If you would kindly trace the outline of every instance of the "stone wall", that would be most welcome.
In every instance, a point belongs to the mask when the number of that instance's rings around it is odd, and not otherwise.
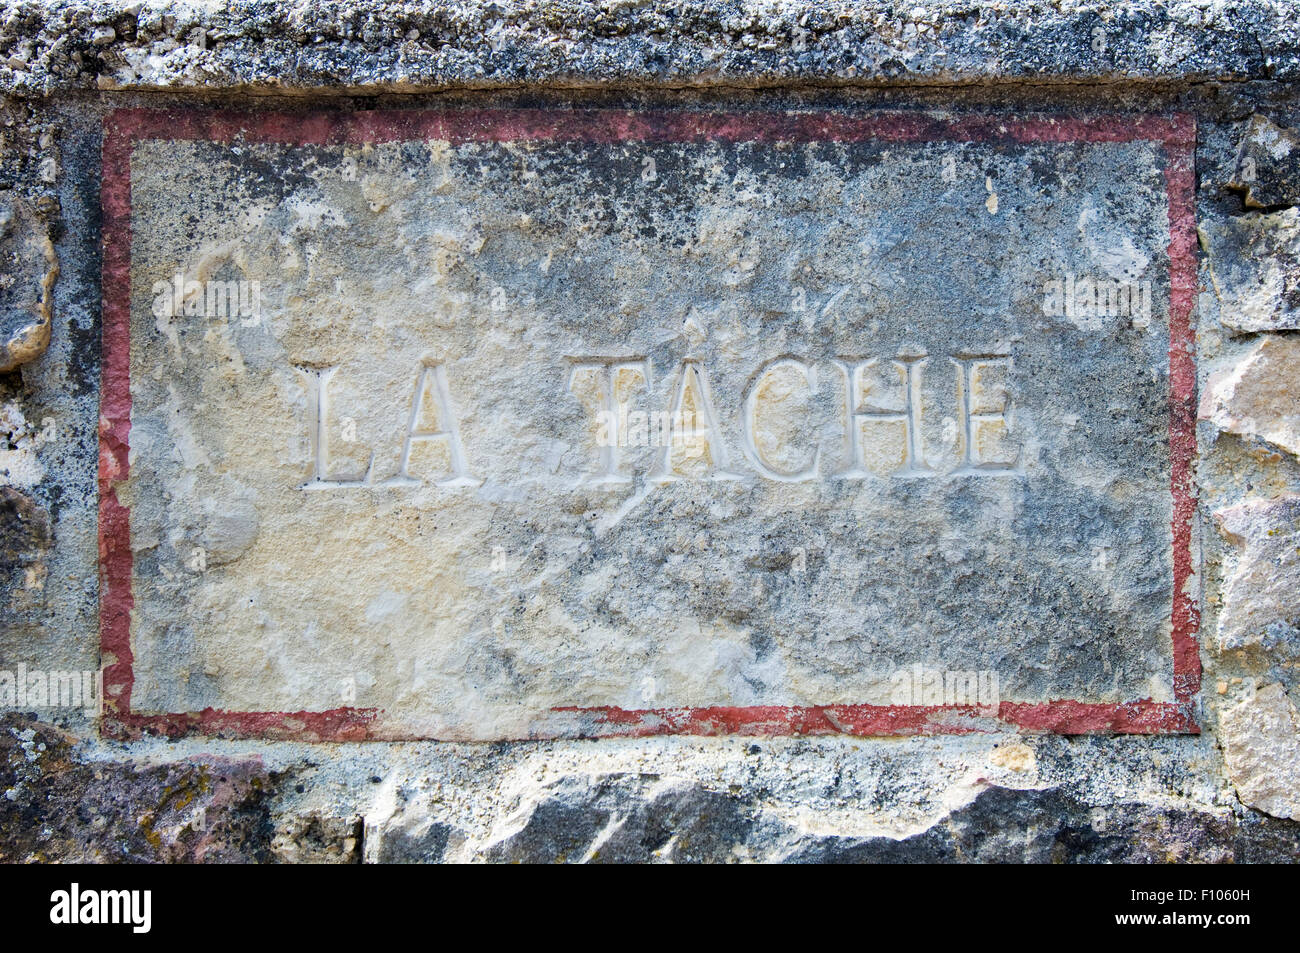
[[[1279,861],[1300,852],[1300,161],[1300,29],[1288,4],[1260,2],[1084,3],[647,3],[7,3],[0,29],[0,665],[15,692],[0,715],[0,859],[336,862],[519,861]],[[982,126],[970,229],[1072,171],[1016,155],[997,128],[1047,118],[1095,131],[1151,117],[1189,135],[1195,286],[1172,263],[1156,284],[1172,332],[1149,383],[1119,360],[1128,338],[1092,335],[1093,349],[1059,365],[1071,392],[1115,395],[1090,425],[1137,487],[1092,533],[1117,537],[1109,547],[1061,532],[1042,585],[1088,565],[1097,599],[1063,603],[1074,648],[1051,650],[1051,671],[1016,665],[1029,616],[1010,614],[1005,644],[951,635],[954,615],[903,619],[937,663],[950,643],[966,669],[984,659],[1023,694],[985,718],[940,702],[922,715],[838,703],[836,679],[871,693],[850,655],[860,601],[833,588],[783,617],[794,629],[816,615],[845,637],[782,657],[825,671],[813,704],[768,691],[764,645],[741,645],[743,677],[694,681],[693,645],[664,637],[657,650],[685,657],[672,698],[624,732],[582,721],[528,726],[451,688],[429,693],[434,714],[404,696],[361,683],[402,719],[315,721],[310,684],[283,696],[274,719],[222,716],[224,707],[252,713],[267,685],[254,671],[225,680],[276,633],[216,641],[204,671],[191,671],[211,591],[185,588],[182,568],[154,555],[189,543],[142,480],[155,470],[178,482],[221,469],[192,463],[166,400],[196,390],[234,426],[250,377],[227,377],[219,348],[174,366],[165,333],[130,350],[135,415],[105,364],[114,303],[147,254],[164,255],[204,219],[168,220],[167,190],[200,165],[164,151],[134,153],[136,261],[116,271],[106,137],[123,115],[245,117],[327,116],[350,129],[403,110],[504,110],[514,115],[905,116],[931,130]],[[779,540],[799,527],[790,513],[836,513],[832,497],[722,518],[681,490],[627,547],[660,546],[665,562],[723,538],[777,539],[662,586],[676,612],[716,599],[735,622],[769,614],[795,558]],[[1106,214],[1121,204],[1144,222],[1176,218],[1159,185],[1172,168],[1139,149],[1080,167],[1078,187]],[[542,615],[511,632],[544,657],[511,683],[499,659],[474,676],[559,709],[567,687]],[[252,545],[243,510],[225,503],[198,519],[202,561],[238,589],[259,580],[229,574]],[[685,285],[662,297],[687,348],[717,330],[748,375],[762,363],[742,321],[690,309]],[[1184,574],[1177,568],[1180,515],[1144,491],[1142,440],[1165,439],[1164,487],[1182,446],[1191,451]],[[618,652],[572,662],[586,705],[608,707],[642,676]],[[105,672],[106,706],[57,706],[27,691],[33,673]],[[548,485],[527,537],[561,538],[542,516],[582,518],[586,506]],[[936,217],[944,208],[924,184],[877,183],[861,188]],[[135,718],[121,696],[124,655],[135,659],[136,699],[186,718]],[[745,272],[746,233],[719,231],[704,252]],[[472,231],[446,237],[429,274],[479,252]],[[1178,367],[1194,368],[1195,425],[1178,432]],[[339,246],[327,254],[381,275],[388,252]],[[747,716],[677,716],[713,690]],[[582,580],[523,601],[572,614]],[[490,521],[510,499],[446,506],[447,518]],[[135,603],[113,588],[123,539],[135,558]],[[494,317],[504,355],[535,326]],[[373,177],[372,209],[415,192]],[[782,239],[777,227],[752,249],[758,273]],[[808,345],[837,328],[824,309],[806,327]],[[815,172],[785,178],[790,194],[827,185]],[[932,282],[977,297],[948,263]],[[524,535],[500,531],[502,558],[524,553]],[[848,571],[862,578],[876,569],[848,543]],[[1172,333],[1182,293],[1194,343]],[[1111,638],[1105,664],[1071,660]],[[943,592],[968,584],[951,567],[935,575]],[[734,578],[764,580],[761,594],[733,594]],[[898,636],[880,648],[896,666],[908,661]],[[899,275],[912,275],[918,246],[903,246]],[[323,580],[292,554],[293,579]],[[684,188],[678,212],[709,210]],[[989,251],[994,279],[1016,265]],[[781,476],[799,469],[799,454],[769,469]],[[1143,626],[1149,601],[1166,614]],[[1106,612],[1123,626],[1090,628]]]

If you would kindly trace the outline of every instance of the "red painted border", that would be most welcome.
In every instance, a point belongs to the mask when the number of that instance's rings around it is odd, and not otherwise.
[[[1003,118],[979,116],[949,118],[916,113],[873,114],[515,109],[429,109],[356,112],[244,113],[233,111],[126,109],[113,112],[105,121],[103,151],[103,352],[99,458],[101,594],[101,645],[105,675],[104,734],[134,738],[144,731],[172,736],[197,733],[234,737],[350,741],[384,737],[375,709],[344,708],[321,712],[234,712],[209,709],[196,713],[145,714],[132,711],[133,663],[131,619],[134,606],[129,514],[114,489],[129,473],[130,347],[131,148],[143,139],[268,142],[303,145],[441,139],[453,141],[571,140],[588,142],[833,141],[1044,143],[1152,141],[1163,147],[1170,234],[1170,422],[1173,573],[1172,634],[1174,702],[1144,699],[1118,704],[1087,704],[1070,700],[1029,703],[1002,702],[995,714],[968,707],[857,705],[724,707],[669,709],[567,708],[553,711],[579,736],[718,735],[887,735],[954,734],[993,730],[1001,723],[1025,730],[1065,733],[1200,733],[1195,713],[1201,678],[1193,555],[1196,358],[1191,316],[1196,286],[1194,121],[1191,115]]]

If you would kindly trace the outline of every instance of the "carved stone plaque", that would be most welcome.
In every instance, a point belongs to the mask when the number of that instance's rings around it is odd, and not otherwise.
[[[1024,729],[1150,732],[1194,730],[1198,685],[1191,460],[1194,365],[1189,318],[1194,280],[1190,122],[1181,117],[954,117],[918,113],[448,110],[282,114],[122,111],[107,119],[104,150],[105,309],[101,476],[105,692],[118,729],[282,737],[494,739],[668,733],[906,733]]]

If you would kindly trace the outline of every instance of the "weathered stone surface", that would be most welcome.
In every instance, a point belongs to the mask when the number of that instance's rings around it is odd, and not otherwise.
[[[84,760],[78,756],[77,739],[58,729],[11,712],[0,716],[0,862],[250,862],[268,859],[271,834],[266,796],[272,783],[257,761],[201,757],[184,764],[156,765],[128,760]]]
[[[1226,765],[1233,784],[1243,803],[1276,817],[1300,820],[1300,715],[1280,684],[1271,684],[1259,688],[1247,699],[1220,712],[1220,724]]]
[[[0,483],[6,486],[30,490],[39,484],[46,475],[42,465],[40,451],[54,427],[53,418],[43,420],[31,420],[25,415],[22,402],[0,385]]]
[[[1235,819],[1230,815],[1157,808],[1146,804],[1120,804],[1092,809],[1058,789],[1022,790],[992,787],[980,793],[972,803],[956,811],[941,824],[902,839],[825,837],[799,847],[787,860],[826,863],[1230,863],[1244,845],[1237,843]]]
[[[1218,319],[1225,327],[1242,332],[1289,330],[1300,328],[1300,210],[1289,208],[1278,212],[1252,213],[1231,217],[1217,217],[1201,223],[1200,236],[1207,255],[1210,289],[1218,299]]]
[[[754,84],[805,80],[982,81],[993,79],[1292,79],[1299,71],[1300,32],[1286,2],[1222,0],[1149,0],[1106,7],[1076,0],[1016,0],[994,4],[860,0],[827,4],[806,1],[757,6],[734,0],[560,2],[543,0],[272,3],[260,0],[200,4],[114,0],[48,3],[26,0],[11,4],[1,35],[0,90],[46,93],[71,88],[216,88],[415,89],[550,83],[568,86],[613,81],[674,84]]]
[[[1260,208],[1283,205],[1295,205],[1300,199],[1300,132],[1279,126],[1263,116],[1254,116],[1240,145],[1234,177],[1229,186],[1244,191],[1244,203],[1250,207]]]
[[[305,811],[290,816],[276,831],[271,841],[270,851],[276,863],[343,864],[361,863],[363,825],[360,818],[339,816],[321,811]],[[383,858],[382,862],[388,862],[389,858]]]
[[[1210,377],[1201,413],[1223,431],[1246,437],[1261,439],[1300,457],[1300,404],[1294,389],[1295,382],[1300,379],[1300,337],[1268,335],[1228,370],[1218,372]]]
[[[403,786],[384,791],[380,803],[367,814],[364,820],[365,862],[403,864],[433,863],[447,861],[447,848],[465,840],[464,835],[430,808],[427,799],[421,795],[411,796]]]
[[[944,688],[922,698],[910,668],[971,674],[968,704],[1079,702],[1175,701],[1170,628],[1173,577],[1170,427],[1170,249],[1184,241],[1164,183],[1170,150],[1139,122],[1121,129],[1016,127],[1008,138],[938,119],[916,133],[894,116],[589,112],[565,118],[507,109],[499,112],[379,113],[315,140],[317,125],[272,119],[268,143],[206,141],[207,132],[166,140],[179,116],[113,150],[131,148],[130,476],[114,485],[129,514],[134,555],[131,702],[136,713],[369,710],[375,735],[483,739],[608,733],[607,710],[955,704]],[[106,349],[127,347],[113,324]]]
[[[50,550],[53,544],[53,536],[48,513],[27,494],[12,487],[0,485],[0,607],[10,622],[17,621],[43,602]]]
[[[374,857],[392,858],[390,843],[395,838],[403,861],[467,861],[526,863],[718,863],[741,862],[847,863],[1219,863],[1295,854],[1300,826],[1236,813],[1134,803],[1091,805],[1060,787],[1020,789],[990,785],[922,831],[900,835],[839,835],[774,809],[749,791],[715,790],[690,779],[631,774],[564,776],[522,793],[515,811],[500,819],[483,841],[467,838],[439,820],[436,805],[417,800],[404,804],[403,822],[438,832],[420,847],[383,824],[368,827],[368,848]]]
[[[44,224],[26,202],[11,192],[0,192],[0,374],[9,371],[41,355],[49,344],[51,328],[52,289],[58,274],[57,256]]]
[[[604,862],[608,863],[675,862],[725,862],[741,858],[754,825],[753,809],[734,796],[663,778],[575,777],[551,785],[523,807],[518,815],[506,819],[480,854],[491,862]]]
[[[827,619],[843,609],[845,573],[859,573],[864,604],[914,543],[897,522],[925,489],[900,490],[893,513],[866,507],[819,540],[813,532],[835,488],[805,502],[796,483],[769,492],[790,502],[778,520],[715,510],[709,492],[646,500],[619,523],[661,534],[659,569],[620,567],[596,594],[561,587],[606,564],[619,539],[532,592],[470,661],[411,653],[410,671],[370,665],[409,651],[395,625],[413,609],[388,596],[353,618],[362,661],[323,689],[342,713],[193,711],[184,717],[96,724],[94,710],[22,706],[1,731],[0,857],[358,862],[607,860],[1284,861],[1300,859],[1300,823],[1265,812],[1294,813],[1293,700],[1300,688],[1300,569],[1295,560],[1300,461],[1286,446],[1289,382],[1273,363],[1298,328],[1294,130],[1300,129],[1300,24],[1292,4],[1271,2],[1073,3],[715,2],[179,2],[10,2],[0,26],[0,194],[18,196],[58,248],[49,349],[18,372],[0,373],[0,486],[13,507],[1,538],[8,589],[0,592],[0,700],[15,668],[119,670],[132,642],[100,637],[133,611],[155,625],[138,692],[185,693],[185,706],[218,703],[242,645],[214,644],[215,668],[194,657],[193,620],[215,618],[201,597],[168,619],[145,599],[204,595],[192,576],[247,572],[285,518],[262,497],[227,492],[249,450],[189,439],[190,410],[227,407],[266,354],[247,347],[249,327],[144,320],[136,343],[183,354],[134,366],[177,407],[141,413],[138,432],[101,379],[101,317],[112,327],[114,288],[126,286],[100,224],[103,117],[117,107],[199,107],[374,116],[369,107],[540,108],[545,121],[579,111],[888,112],[907,117],[977,117],[993,128],[1026,116],[1050,117],[1058,131],[1086,117],[1194,116],[1196,160],[1185,169],[1204,250],[1201,274],[1175,273],[1177,293],[1196,298],[1198,378],[1185,340],[1180,387],[1206,395],[1199,443],[1172,441],[1199,486],[1201,521],[1183,504],[1182,726],[1202,734],[1108,735],[1151,725],[1078,717],[1068,739],[981,717],[957,724],[996,732],[873,740],[841,711],[772,709],[734,738],[733,708],[691,721],[678,708],[616,725],[593,717],[585,731],[682,729],[682,736],[495,743],[346,741],[375,727],[356,707],[432,668],[443,685],[525,677],[542,666],[524,638],[543,610],[600,609],[574,640],[584,652],[611,627],[682,612],[662,591],[692,592],[684,608],[751,632],[715,651],[717,630],[690,631],[670,646],[669,680],[576,682],[597,694],[628,688],[628,706],[667,704],[682,675],[718,685],[741,669],[755,698],[792,671],[751,665],[789,643],[853,681],[863,676],[853,646],[893,644],[895,615],[924,635],[998,591],[1018,600],[1019,567],[981,561],[1023,526],[996,507],[968,533],[948,532],[913,576],[914,602],[827,626],[801,614],[818,594]],[[250,211],[275,252],[251,251],[317,283],[297,313],[343,305],[298,337],[361,359],[373,342],[331,336],[362,318],[365,293],[386,308],[387,332],[421,326],[426,302],[453,292],[491,314],[464,353],[515,353],[575,327],[491,311],[515,270],[488,271],[509,232],[445,221],[423,244],[414,199],[441,196],[417,150],[356,156],[361,199],[340,206],[313,183],[341,166],[304,163],[292,182],[266,143],[252,142],[229,167],[242,201],[200,182],[176,204],[201,226]],[[910,279],[876,288],[882,315],[952,291],[952,314],[981,297],[951,276],[971,263],[1021,277],[1084,235],[1041,227],[1067,195],[1102,203],[1102,221],[1160,219],[1172,180],[1156,154],[1138,197],[1120,164],[1026,165],[1024,144],[954,149],[953,205],[993,228],[953,223],[946,252],[920,277],[928,243],[873,249],[868,277]],[[1150,601],[1168,599],[1167,547],[1143,567],[1155,536],[1113,539],[1111,519],[1169,472],[1113,481],[1103,467],[1066,471],[1106,505],[1081,524],[1049,519],[1031,563],[1040,578],[1069,569],[1099,619],[1132,594],[1135,564],[1151,578]],[[1039,441],[1050,453],[1069,432],[1077,450],[1126,425],[1150,448],[1180,433],[1152,410],[1170,390],[1129,348],[1137,328],[1060,326],[1043,314],[1035,347],[1065,334],[1066,384],[1102,410]],[[1013,671],[1040,665],[1043,693],[1088,682],[1164,696],[1170,637],[1123,625],[1104,635],[1064,614],[1057,659],[1002,652],[1003,632],[919,640],[931,676],[947,648],[986,642]],[[581,201],[550,203],[538,243],[595,242],[647,209],[646,190],[660,189],[670,219],[736,209],[735,196],[694,187],[632,149],[602,165],[577,155]],[[712,301],[765,274],[752,258],[800,241],[800,224],[836,202],[812,195],[787,235],[713,227],[688,237],[689,261],[714,263],[713,281],[692,295],[709,305],[678,315],[674,336],[712,346],[731,318]],[[581,528],[588,497],[538,525],[498,520],[490,547],[411,588],[439,613],[465,594],[445,584],[468,569],[493,587],[481,610],[571,552],[549,545],[557,521]],[[318,554],[339,580],[328,598],[343,604],[382,576],[391,553],[468,527],[394,503],[375,552],[331,554],[330,540],[356,532],[336,513],[317,530]],[[333,459],[362,469],[393,417],[343,413],[343,399],[408,408],[415,381],[362,398],[359,382],[395,386],[378,363],[349,383],[345,366],[330,381]],[[293,693],[337,667],[318,629],[267,626],[253,656],[273,666],[252,679]],[[592,414],[564,380],[547,387],[521,363],[503,426],[548,421],[547,439],[571,442]],[[835,436],[829,413],[814,434],[781,426],[806,389],[795,365],[766,379],[754,443],[771,455]],[[875,164],[881,205],[928,211],[935,170],[898,142]],[[761,322],[714,355],[738,365],[763,350],[805,358],[787,314],[794,294],[761,300]],[[485,181],[511,162],[519,195],[550,188],[541,150],[516,147],[495,166],[483,146]],[[117,468],[171,460],[197,478],[130,498]],[[114,489],[143,510],[184,515],[120,549]],[[165,236],[136,233],[154,256],[214,262],[175,221]],[[217,832],[187,830],[188,812],[230,765],[239,779],[214,808]],[[150,580],[130,605],[110,571],[97,583],[101,544],[108,568],[125,551]],[[550,274],[574,279],[548,299],[584,307],[602,287],[558,256]],[[390,248],[330,236],[406,210]],[[672,267],[659,288],[616,278],[633,305],[675,304]],[[261,427],[306,393],[302,380],[243,413]],[[546,476],[504,509],[554,502],[550,455],[531,454]],[[604,673],[648,662],[608,640],[597,645]],[[775,174],[752,188],[754,210],[783,210]],[[294,428],[264,457],[302,461],[303,430]],[[851,256],[838,233],[826,232],[811,267]],[[449,378],[453,405],[504,378]],[[613,336],[629,316],[593,308],[585,327]],[[359,295],[352,277],[385,264],[397,279]],[[671,343],[650,355],[661,391],[677,366]],[[927,409],[946,395],[933,359],[922,376]],[[735,415],[737,385],[710,377],[715,399]],[[1171,271],[1153,231],[1149,268],[1156,285]],[[107,429],[104,498],[95,487],[99,427]],[[291,544],[277,558],[296,570],[323,571]],[[716,181],[756,167],[749,157],[727,156]],[[806,186],[823,180],[822,165],[787,171]],[[953,505],[924,518],[954,526],[966,510]],[[531,453],[527,426],[497,445]],[[749,527],[761,528],[757,548],[728,548]],[[1191,530],[1221,510],[1225,535]],[[760,609],[776,618],[769,641],[754,623]],[[626,452],[619,461],[639,480],[647,464]],[[777,582],[758,595],[742,591],[755,575]],[[789,538],[807,530],[816,543],[791,552]],[[1207,691],[1188,692],[1200,659]],[[431,279],[398,294],[403,274]],[[798,281],[815,308],[830,299]],[[816,364],[819,386],[840,372]],[[161,151],[141,169],[157,179]],[[448,153],[466,169],[464,142]],[[343,443],[345,415],[359,439]]]
[[[123,761],[121,750],[98,751],[51,727],[12,714],[5,719],[0,806],[0,859],[326,862],[373,862],[1027,862],[1243,862],[1300,856],[1300,823],[1186,798],[1187,765],[1156,766],[1177,749],[1155,753],[1102,738],[1084,742],[1008,741],[981,756],[952,742],[882,753],[849,750],[840,742],[789,742],[592,752],[590,743],[538,753],[531,745],[455,746],[405,753],[384,782],[365,761],[376,746],[366,746],[335,762],[345,774],[316,778],[297,758],[320,764],[321,749],[302,745],[276,768],[155,747]],[[1135,799],[1129,769],[1150,773],[1148,796]],[[1091,748],[1100,758],[1091,774],[1081,771]],[[328,792],[333,806],[307,806]],[[601,768],[619,762],[639,769]]]
[[[1280,643],[1295,642],[1300,628],[1300,588],[1295,585],[1295,574],[1300,572],[1300,496],[1288,496],[1270,500],[1255,500],[1216,511],[1215,518],[1222,533],[1239,548],[1239,555],[1228,570],[1219,622],[1219,646],[1225,650],[1255,645],[1271,648]]]

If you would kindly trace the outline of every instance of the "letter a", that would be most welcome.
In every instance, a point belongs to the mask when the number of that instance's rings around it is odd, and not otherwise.
[[[384,482],[384,485],[417,485],[422,482],[409,474],[410,457],[414,442],[418,440],[446,440],[450,460],[449,475],[436,483],[441,487],[480,486],[483,481],[468,474],[468,466],[456,419],[453,411],[444,366],[440,363],[422,365],[418,375],[408,421],[398,473]],[[430,396],[428,384],[431,378],[433,385],[433,392],[438,408],[438,429],[428,431],[419,427],[426,397]]]

